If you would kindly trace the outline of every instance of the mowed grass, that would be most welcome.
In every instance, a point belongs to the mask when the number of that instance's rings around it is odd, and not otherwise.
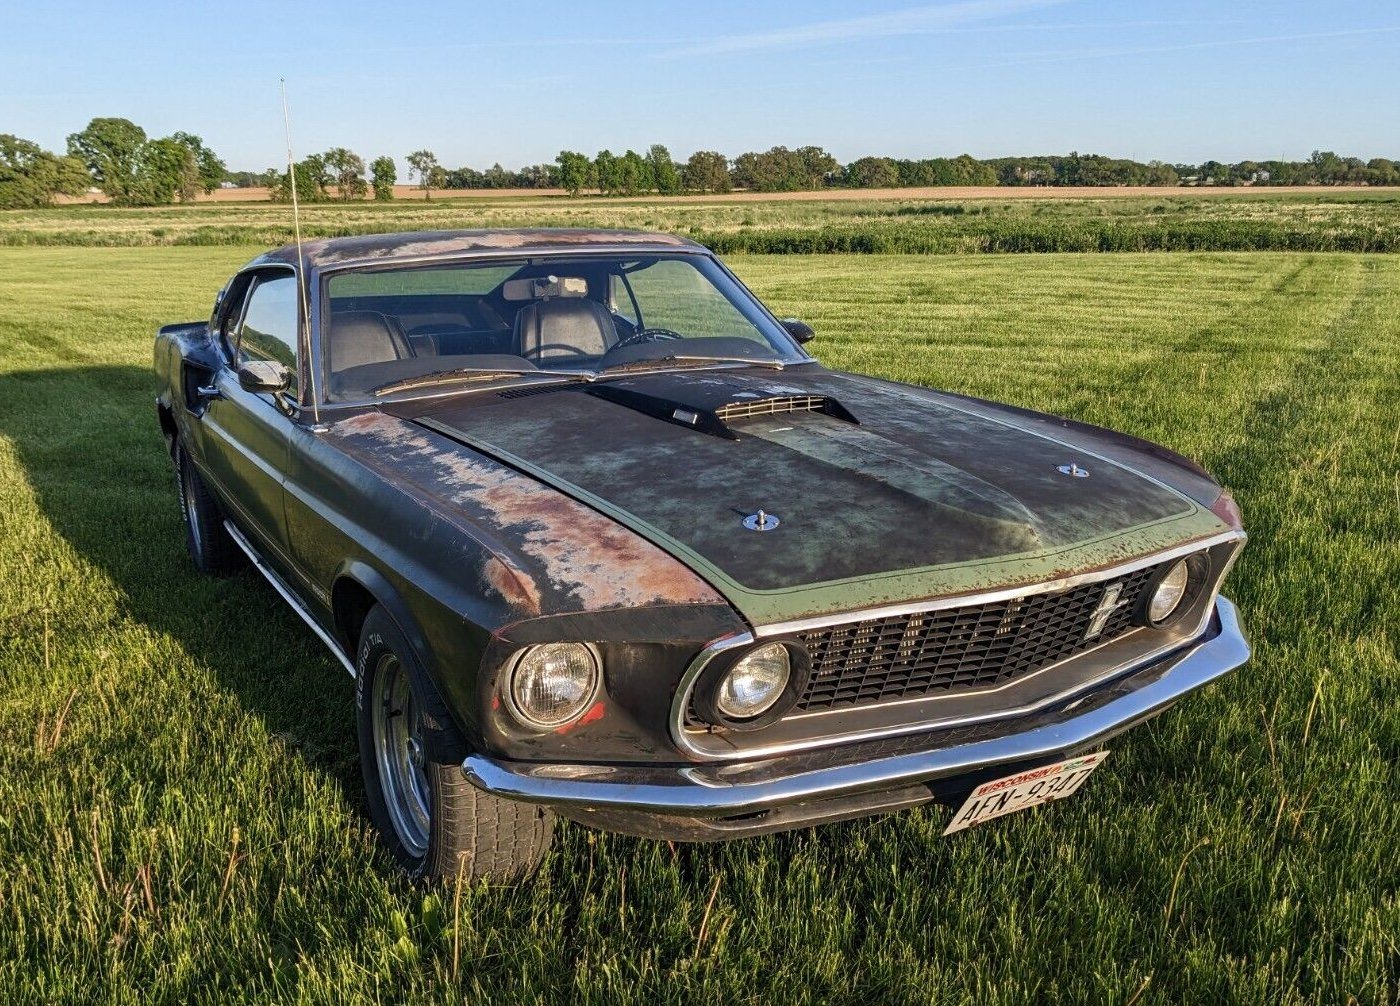
[[[154,421],[149,356],[156,324],[205,316],[214,291],[252,249],[0,249],[0,1002],[255,1001],[1108,1003],[1395,1003],[1400,988],[1400,257],[1341,255],[733,258],[732,265],[777,311],[807,317],[820,333],[811,348],[828,364],[1049,409],[1152,438],[1201,460],[1237,492],[1253,537],[1228,584],[1255,645],[1255,659],[1235,675],[1110,745],[1114,755],[1074,799],[944,840],[942,808],[719,846],[669,846],[565,826],[539,877],[510,888],[416,888],[395,876],[366,823],[354,740],[350,681],[256,574],[202,580],[187,562],[172,477]]]

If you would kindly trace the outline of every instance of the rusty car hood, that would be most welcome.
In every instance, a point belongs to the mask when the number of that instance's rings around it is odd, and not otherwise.
[[[764,625],[826,613],[1048,580],[1110,565],[1227,529],[1197,501],[1126,463],[957,396],[835,372],[811,365],[778,372],[752,368],[645,374],[598,382],[486,391],[383,409],[507,464],[622,524],[682,561],[721,592],[753,625]],[[761,510],[779,519],[766,533],[749,530],[743,519]]]

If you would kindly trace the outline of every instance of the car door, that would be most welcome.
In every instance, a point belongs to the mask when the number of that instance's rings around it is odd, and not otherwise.
[[[226,330],[229,365],[219,369],[201,420],[205,434],[205,463],[216,487],[237,525],[252,536],[266,557],[286,570],[288,549],[283,490],[292,422],[272,394],[246,391],[241,387],[236,369],[243,361],[272,360],[286,365],[291,377],[290,395],[296,398],[298,300],[295,275],[284,270],[255,275],[248,289],[236,324]]]

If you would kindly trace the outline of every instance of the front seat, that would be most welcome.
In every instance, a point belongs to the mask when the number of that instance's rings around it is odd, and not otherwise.
[[[370,311],[346,311],[332,314],[329,347],[330,364],[333,371],[342,371],[359,366],[405,359],[415,355],[407,339],[395,321],[382,313]]]
[[[584,298],[555,298],[529,303],[517,312],[514,323],[514,338],[520,355],[532,361],[583,356],[601,356],[617,342],[616,330],[609,312],[598,302]]]

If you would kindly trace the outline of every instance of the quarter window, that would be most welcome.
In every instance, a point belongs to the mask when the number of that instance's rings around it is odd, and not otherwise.
[[[290,390],[295,391],[297,387],[297,323],[298,313],[296,279],[288,274],[256,279],[248,299],[239,333],[237,358],[239,363],[256,360],[271,360],[284,364],[291,374]]]

